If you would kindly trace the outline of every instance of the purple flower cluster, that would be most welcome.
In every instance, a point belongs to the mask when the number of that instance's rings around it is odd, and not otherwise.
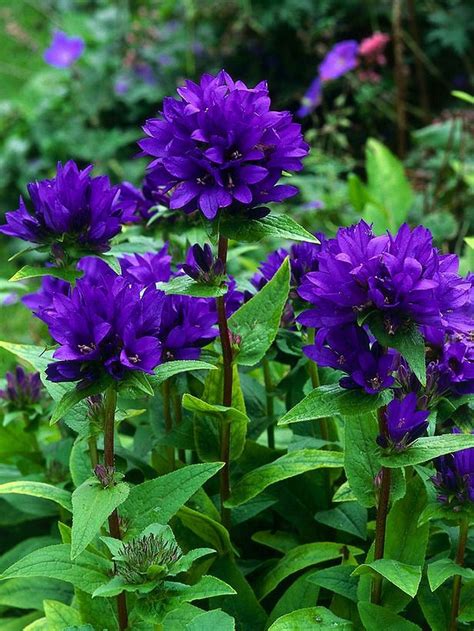
[[[437,473],[431,479],[438,492],[438,500],[456,511],[460,510],[465,503],[474,502],[474,448],[469,448],[457,452],[436,458],[434,462]],[[462,433],[458,428],[454,428],[452,432],[457,434]]]
[[[140,189],[138,189],[129,182],[123,182],[120,187],[120,201],[123,211],[123,223],[134,223],[140,221],[148,221],[153,215],[152,209],[159,206],[169,207],[169,197],[157,187],[153,186],[150,176],[146,176]]]
[[[26,406],[40,402],[42,386],[39,373],[26,373],[21,366],[17,366],[14,372],[7,372],[5,376],[6,381],[6,385],[5,389],[0,389],[0,399],[2,399],[11,407],[18,410],[23,410]]]
[[[170,208],[190,213],[199,209],[207,219],[213,220],[222,208],[233,211],[255,209],[273,201],[281,201],[297,193],[297,188],[287,185],[277,185],[284,171],[299,171],[302,167],[302,159],[308,152],[308,146],[303,140],[299,125],[293,122],[290,113],[271,111],[267,85],[263,82],[250,89],[242,81],[234,81],[224,70],[214,76],[204,74],[199,84],[189,81],[178,90],[181,100],[170,98],[164,99],[161,117],[148,120],[143,129],[148,137],[138,142],[144,154],[154,157],[148,168],[155,184],[170,193]]]
[[[56,177],[29,184],[28,189],[33,207],[33,213],[29,213],[21,197],[18,210],[6,213],[7,224],[0,227],[0,231],[7,235],[37,244],[54,246],[56,252],[64,250],[73,250],[82,253],[90,251],[101,252],[108,250],[110,240],[121,231],[122,214],[118,187],[111,186],[107,176],[91,177],[92,165],[81,171],[73,161],[69,161],[64,165],[58,164]]]
[[[378,436],[377,441],[380,446],[384,448],[391,448],[397,451],[402,451],[415,440],[423,435],[428,426],[428,422],[429,410],[422,410],[418,409],[419,402],[417,396],[414,392],[410,392],[404,398],[400,399],[396,398],[389,403],[385,412],[385,420],[386,430],[384,434]]]

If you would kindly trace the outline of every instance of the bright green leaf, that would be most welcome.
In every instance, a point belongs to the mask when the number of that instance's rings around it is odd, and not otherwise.
[[[466,567],[462,567],[449,558],[444,558],[428,564],[427,573],[429,584],[432,591],[436,591],[445,581],[457,574],[467,580],[471,580],[474,579],[474,569]]]
[[[205,284],[198,282],[186,275],[174,277],[168,282],[161,282],[157,284],[157,288],[163,291],[168,295],[186,295],[196,297],[202,297],[206,298],[223,296],[227,293],[228,289],[226,285],[218,286]]]
[[[82,276],[82,272],[81,271],[62,268],[56,268],[52,267],[44,268],[36,268],[27,264],[14,274],[10,279],[10,281],[16,281],[47,276],[50,276],[64,280],[68,282],[73,283],[78,278]]]
[[[439,436],[425,437],[417,439],[411,446],[404,451],[382,456],[379,461],[386,467],[394,468],[423,463],[445,454],[452,453],[465,449],[474,447],[474,435],[468,434],[446,434]]]
[[[0,485],[0,495],[14,494],[27,495],[53,501],[67,510],[71,511],[71,495],[69,491],[42,482],[23,480],[25,481],[17,481],[9,482]]]
[[[311,607],[297,610],[285,615],[278,619],[269,627],[268,631],[302,631],[308,629],[315,629],[326,630],[333,629],[336,631],[350,631],[354,628],[352,622],[340,618],[324,607]]]
[[[212,629],[215,631],[235,631],[235,620],[225,612],[219,609],[215,609],[201,614],[197,616],[185,626],[185,631],[209,631]]]
[[[421,627],[411,622],[406,620],[400,616],[384,607],[365,602],[360,602],[358,607],[362,622],[366,631],[379,631],[383,629],[383,631],[421,631]]]
[[[421,578],[422,571],[420,566],[410,565],[391,559],[380,559],[358,566],[353,572],[353,576],[362,575],[368,573],[377,574],[381,575],[394,585],[414,599],[416,595]]]
[[[298,224],[288,215],[269,215],[260,219],[247,219],[243,221],[240,219],[228,219],[221,222],[219,227],[221,234],[231,239],[241,242],[254,242],[269,237],[314,243],[319,243],[317,238]]]

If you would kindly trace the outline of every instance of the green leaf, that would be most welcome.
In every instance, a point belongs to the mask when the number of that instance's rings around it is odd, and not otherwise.
[[[241,336],[241,343],[235,360],[239,365],[252,366],[261,360],[275,339],[279,329],[282,313],[287,300],[290,286],[290,266],[288,256],[273,277],[257,294],[239,308],[230,318],[228,323],[231,333]]]
[[[381,456],[380,461],[383,466],[393,468],[419,464],[430,460],[436,457],[465,449],[474,447],[474,435],[468,434],[446,434],[439,436],[425,437],[417,439],[412,445],[402,452]]]
[[[285,531],[268,531],[257,531],[252,536],[252,540],[263,545],[267,546],[284,554],[297,546],[299,542],[297,538],[292,534]]]
[[[10,279],[11,282],[16,281],[47,276],[50,276],[64,280],[71,283],[83,275],[81,271],[62,268],[56,268],[52,267],[48,268],[36,268],[27,264],[14,274]]]
[[[218,418],[224,423],[229,423],[242,421],[248,423],[249,419],[244,413],[237,409],[232,407],[226,407],[221,405],[211,404],[198,398],[186,393],[183,396],[182,402],[183,408],[197,414],[202,414],[206,416],[213,416]]]
[[[400,616],[381,606],[366,602],[361,602],[358,606],[359,613],[363,624],[366,631],[379,631],[382,629],[385,631],[421,631],[421,627],[411,622],[406,620]]]
[[[158,387],[168,379],[178,374],[196,370],[216,370],[216,366],[203,361],[193,360],[181,360],[177,361],[171,361],[158,365],[154,370],[154,376],[148,376],[150,381],[154,388]]]
[[[0,347],[6,350],[25,362],[26,362],[35,369],[41,372],[44,372],[48,365],[52,361],[51,352],[46,350],[45,346],[40,346],[30,345],[11,343],[7,341],[0,341]]]
[[[72,529],[71,558],[75,559],[85,549],[98,533],[109,515],[127,499],[130,490],[128,484],[120,482],[113,486],[104,488],[95,478],[90,478],[75,490],[72,495],[73,520]]]
[[[269,215],[260,219],[229,219],[221,220],[219,227],[220,233],[228,238],[241,242],[255,242],[267,237],[273,237],[279,239],[285,239],[315,243],[319,243],[317,238],[298,224],[288,215]]]
[[[369,573],[381,575],[394,585],[407,594],[413,599],[416,595],[421,578],[422,571],[420,566],[410,565],[391,559],[380,559],[358,566],[352,573],[353,576],[361,575]]]
[[[324,588],[336,594],[338,594],[354,602],[357,602],[357,592],[358,578],[352,576],[354,565],[337,565],[331,567],[325,568],[309,574],[307,580],[311,583]]]
[[[214,597],[235,595],[236,591],[228,584],[214,576],[204,575],[195,585],[186,585],[174,582],[164,582],[164,587],[172,597],[173,592],[178,593],[180,602],[190,602],[197,600]]]
[[[464,91],[455,90],[451,92],[451,95],[472,105],[474,105],[474,95],[469,94]]]
[[[204,514],[185,506],[178,510],[177,516],[184,526],[190,530],[202,540],[211,545],[219,554],[224,555],[232,552],[233,547],[227,530],[224,526],[207,515]]]
[[[76,627],[82,624],[81,616],[78,610],[56,600],[45,600],[44,605],[44,610],[48,625],[49,631],[63,631],[68,627]]]
[[[355,416],[346,419],[345,428],[345,470],[351,490],[363,507],[369,508],[375,505],[375,493],[374,480],[380,469],[379,454],[379,449],[376,442],[376,437],[378,433],[378,425],[373,413],[366,416]]]
[[[225,296],[228,290],[227,286],[224,284],[220,286],[206,284],[198,282],[186,275],[173,278],[168,282],[161,282],[157,283],[157,288],[163,291],[167,295],[184,295],[207,298]]]
[[[276,588],[284,579],[293,574],[314,565],[343,557],[349,552],[354,555],[362,554],[363,551],[358,548],[340,543],[324,542],[304,544],[295,548],[290,551],[265,575],[260,580],[256,588],[256,592],[260,600],[264,598]]]
[[[122,507],[121,512],[129,521],[129,530],[140,531],[151,523],[156,522],[166,524],[171,518],[207,480],[217,473],[222,467],[224,463],[208,463],[189,465],[156,479],[147,481],[132,488],[126,501]]]
[[[369,193],[380,203],[387,218],[387,225],[374,226],[376,230],[381,232],[387,229],[396,231],[406,219],[415,198],[408,179],[405,174],[403,163],[392,154],[390,150],[377,140],[372,138],[367,141],[366,148],[366,167]]]
[[[315,516],[316,521],[341,531],[347,532],[365,540],[367,536],[367,509],[354,502],[342,503],[338,506],[332,509],[317,512]]]
[[[8,482],[0,485],[0,495],[17,494],[31,496],[53,501],[67,510],[71,511],[71,495],[69,491],[42,482],[23,480],[25,481],[18,481]]]
[[[149,375],[140,371],[129,371],[129,373],[126,377],[126,379],[121,382],[120,387],[121,392],[125,392],[134,398],[143,396],[143,394],[150,396],[154,396],[154,390]]]
[[[324,607],[311,607],[297,610],[285,615],[278,619],[269,627],[268,631],[300,631],[319,628],[321,631],[332,629],[339,631],[350,631],[354,628],[352,622],[340,618]]]
[[[63,581],[53,579],[43,578],[40,582],[35,578],[13,578],[0,583],[0,606],[18,609],[34,609],[43,610],[43,600],[51,598],[65,602],[70,602],[73,592],[71,586]]]
[[[34,623],[40,623],[42,619],[46,623],[46,618],[41,618],[41,613],[37,612],[33,612],[20,617],[9,618],[11,617],[2,616],[2,631],[48,631],[45,627],[37,626]]]
[[[209,631],[213,629],[216,631],[235,631],[235,620],[226,613],[219,609],[215,609],[201,614],[197,616],[185,626],[185,631]]]
[[[382,346],[393,348],[399,351],[411,368],[422,385],[426,385],[425,341],[415,324],[410,324],[399,328],[394,334],[390,334],[386,331],[381,314],[373,314],[367,321],[372,332],[375,336]]]
[[[381,407],[389,402],[392,396],[387,390],[375,395],[371,395],[359,390],[352,390],[341,388],[338,384],[322,385],[313,390],[301,401],[284,415],[279,421],[279,425],[331,417],[337,414],[349,416],[366,414]]]
[[[362,215],[366,204],[371,201],[371,197],[366,186],[356,174],[350,173],[347,180],[348,188],[348,197],[350,202],[358,214]]]
[[[216,550],[209,548],[196,548],[183,555],[176,563],[174,563],[169,574],[171,576],[175,576],[183,572],[189,571],[195,561],[205,556],[216,553]]]
[[[109,575],[113,568],[112,563],[104,558],[89,552],[85,551],[75,560],[71,561],[71,547],[67,544],[59,544],[36,550],[12,565],[2,575],[2,579],[21,577],[42,577],[60,579],[71,583],[76,587],[88,593],[92,593],[102,584],[108,581]]]
[[[440,590],[433,593],[428,584],[426,576],[424,576],[417,594],[417,600],[427,623],[427,627],[432,631],[446,631],[449,627],[449,621],[451,605],[450,600],[450,594],[445,590]]]
[[[77,404],[84,399],[90,396],[96,395],[104,392],[111,379],[103,378],[93,384],[85,388],[79,389],[75,387],[64,394],[53,410],[50,423],[52,425],[59,421],[68,412]]]
[[[320,589],[318,586],[308,580],[311,575],[310,571],[295,579],[278,601],[270,613],[268,620],[268,625],[270,625],[279,618],[300,608],[310,607],[317,602]]]
[[[346,481],[341,484],[333,495],[332,502],[349,502],[358,501],[352,490],[348,482]]]
[[[250,471],[239,480],[233,487],[231,496],[225,505],[232,507],[242,504],[260,493],[270,485],[306,472],[322,468],[338,468],[343,466],[343,456],[342,452],[303,449],[285,455],[272,462]]]
[[[457,574],[467,580],[471,580],[474,579],[474,569],[462,567],[449,558],[443,558],[429,564],[428,563],[427,574],[430,587],[433,592],[437,590],[445,581]]]

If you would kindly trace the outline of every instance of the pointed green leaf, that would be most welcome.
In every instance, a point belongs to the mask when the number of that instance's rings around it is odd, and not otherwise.
[[[285,239],[315,243],[319,243],[317,238],[298,224],[288,215],[269,215],[261,219],[227,219],[220,222],[219,229],[222,235],[234,240],[241,242],[255,242],[267,237],[273,237],[279,239]]]
[[[324,588],[336,594],[338,594],[354,602],[357,602],[357,592],[358,578],[352,576],[354,565],[335,565],[309,574],[307,580],[309,582]]]
[[[72,529],[71,558],[75,559],[87,546],[94,538],[111,513],[121,504],[125,501],[129,494],[129,485],[121,481],[114,486],[103,488],[95,478],[90,478],[75,490],[72,495],[73,520]]]
[[[209,631],[212,629],[215,631],[235,631],[235,620],[225,612],[219,609],[215,609],[196,616],[193,620],[186,625],[185,631]]]
[[[63,631],[69,627],[79,627],[82,623],[81,617],[78,610],[56,600],[44,600],[44,610],[50,631]]]
[[[178,361],[171,361],[158,365],[154,370],[154,375],[149,377],[150,381],[155,388],[162,384],[166,380],[178,374],[190,371],[199,370],[215,370],[216,366],[203,361],[193,360],[180,360]]]
[[[342,467],[344,457],[342,452],[303,449],[299,451],[291,452],[266,465],[250,471],[239,480],[233,487],[231,496],[225,505],[232,507],[242,504],[260,493],[270,485],[306,472],[322,468],[337,468]]]
[[[428,579],[431,591],[436,591],[445,581],[457,574],[467,580],[471,580],[474,579],[474,569],[466,567],[462,567],[449,558],[443,558],[429,564],[427,571]]]
[[[216,521],[209,516],[192,509],[186,506],[184,506],[178,510],[177,516],[184,526],[190,530],[202,540],[211,545],[219,554],[224,555],[231,553],[233,549],[227,529],[220,523]]]
[[[283,616],[275,621],[269,628],[268,631],[300,631],[314,629],[326,630],[333,629],[336,631],[352,631],[354,628],[352,622],[343,619],[333,614],[330,610],[323,607],[311,607],[309,608],[299,609]]]
[[[168,295],[186,295],[196,297],[202,297],[207,298],[225,296],[228,290],[226,284],[219,286],[205,284],[197,281],[186,275],[173,278],[168,282],[163,282],[157,283],[157,288],[163,291]]]
[[[417,439],[413,444],[404,451],[382,456],[380,461],[383,466],[393,468],[419,464],[431,460],[436,457],[447,454],[474,447],[474,435],[468,434],[446,434],[439,436],[425,437]]]
[[[232,407],[227,407],[220,405],[207,403],[207,402],[192,395],[187,393],[183,395],[182,403],[183,408],[197,414],[201,414],[207,416],[214,416],[220,419],[225,423],[229,423],[242,421],[248,423],[249,419],[244,413],[237,409]]]
[[[107,387],[111,380],[107,378],[102,378],[100,380],[85,388],[79,389],[74,387],[66,392],[55,406],[52,413],[50,424],[53,425],[66,415],[74,406],[87,397],[102,393]]]
[[[383,629],[385,631],[421,631],[421,627],[403,618],[395,613],[384,607],[365,602],[360,602],[358,607],[362,622],[366,631],[379,631]]]
[[[332,509],[317,512],[315,516],[316,521],[341,531],[352,534],[362,539],[366,539],[367,535],[367,509],[355,502],[342,503]]]
[[[13,494],[27,495],[53,501],[67,510],[71,511],[71,492],[42,482],[23,480],[25,481],[18,481],[8,482],[0,485],[0,495]]]
[[[311,574],[311,570],[295,579],[280,598],[272,610],[268,619],[268,625],[271,625],[277,619],[298,609],[303,608],[310,607],[317,602],[320,588],[307,580]]]
[[[14,274],[10,279],[11,282],[16,281],[47,276],[50,276],[64,280],[68,282],[73,283],[78,278],[82,276],[82,272],[81,271],[62,268],[56,268],[52,267],[46,268],[36,268],[27,264]]]
[[[353,571],[352,575],[356,576],[368,573],[377,574],[381,575],[394,585],[413,598],[416,596],[422,573],[420,566],[410,565],[391,559],[379,559],[370,563],[366,563],[359,566]]]

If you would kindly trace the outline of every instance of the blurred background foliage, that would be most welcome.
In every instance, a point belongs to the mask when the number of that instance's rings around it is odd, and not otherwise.
[[[0,0],[0,212],[15,209],[29,181],[54,175],[56,163],[73,157],[81,166],[93,161],[96,173],[107,173],[115,183],[127,180],[139,186],[145,171],[145,160],[136,157],[142,122],[159,112],[164,95],[173,95],[183,80],[223,68],[252,85],[267,79],[275,108],[296,112],[326,53],[340,40],[362,40],[379,31],[390,35],[385,62],[370,80],[357,69],[326,85],[321,106],[301,120],[312,150],[302,173],[292,179],[302,193],[284,209],[311,230],[331,233],[363,216],[379,231],[396,227],[404,220],[429,226],[440,249],[460,254],[464,273],[471,269],[473,253],[464,239],[474,231],[474,112],[472,103],[452,96],[453,89],[472,94],[474,77],[473,53],[474,5],[470,0],[265,0],[114,0]],[[80,59],[67,69],[48,66],[42,58],[55,29],[83,39],[86,47]],[[26,260],[6,261],[20,246],[2,236],[0,277],[6,278]],[[239,266],[250,274],[274,242],[248,252]],[[5,328],[17,327],[17,320],[2,316]],[[3,282],[0,295],[14,304]],[[7,309],[25,311],[19,303]],[[156,226],[143,229],[153,234]]]

